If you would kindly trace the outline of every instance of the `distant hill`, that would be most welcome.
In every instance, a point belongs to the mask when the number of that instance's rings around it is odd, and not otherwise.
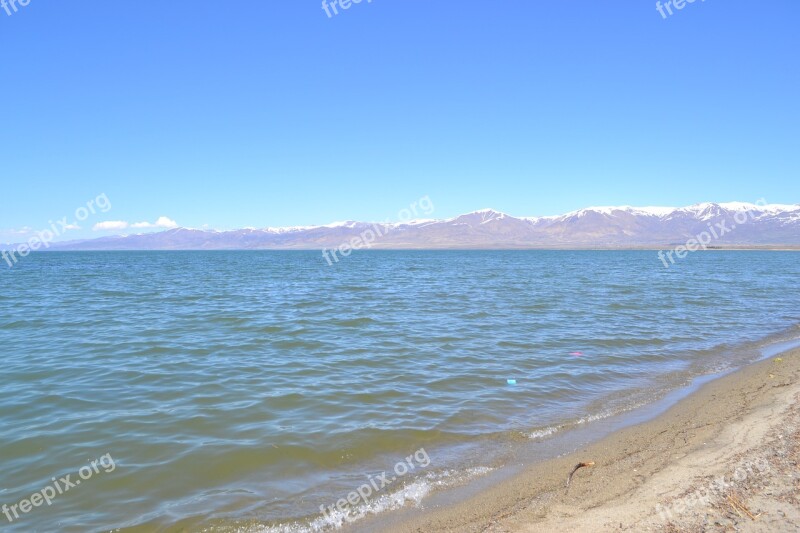
[[[50,250],[183,250],[332,249],[356,239],[367,240],[372,238],[371,247],[385,249],[513,248],[622,247],[662,247],[682,244],[705,231],[714,236],[708,246],[800,246],[800,205],[760,205],[736,202],[732,203],[703,203],[681,208],[651,207],[592,207],[557,216],[541,217],[515,217],[489,208],[445,220],[418,220],[391,224],[348,221],[321,226],[214,231],[180,228],[154,233],[105,237],[89,240],[65,242],[51,245]]]

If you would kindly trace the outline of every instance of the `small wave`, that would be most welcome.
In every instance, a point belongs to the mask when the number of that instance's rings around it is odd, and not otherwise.
[[[330,323],[335,326],[344,327],[354,327],[363,326],[375,323],[377,322],[371,318],[367,317],[360,317],[358,318],[341,319],[335,320],[331,320]]]
[[[630,404],[616,409],[608,410],[603,412],[587,415],[567,423],[538,429],[526,434],[527,438],[532,440],[541,439],[545,439],[561,431],[608,418],[625,413],[646,405],[644,401]]]
[[[550,426],[545,428],[533,431],[526,436],[530,439],[543,439],[552,435],[560,431],[561,427],[559,426]]]
[[[413,481],[394,492],[384,494],[367,502],[342,511],[335,508],[327,514],[316,518],[307,523],[296,522],[271,526],[259,526],[245,530],[237,530],[241,533],[319,533],[332,530],[338,530],[348,524],[364,518],[368,516],[399,509],[409,504],[419,507],[423,499],[431,493],[434,489],[451,487],[462,484],[476,477],[483,476],[494,470],[493,468],[482,466],[469,468],[463,471],[448,470],[440,472],[433,472]]]

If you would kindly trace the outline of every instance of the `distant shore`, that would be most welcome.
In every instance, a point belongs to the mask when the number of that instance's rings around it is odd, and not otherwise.
[[[380,530],[394,533],[423,532],[488,532],[683,531],[797,531],[800,527],[800,475],[797,464],[800,459],[800,349],[795,349],[752,365],[708,383],[652,421],[623,429],[600,441],[565,456],[532,466],[518,475],[454,505],[425,510],[407,521]],[[567,489],[566,482],[569,473],[581,462],[595,464],[577,469]]]
[[[371,251],[654,251],[674,249],[678,244],[674,244],[655,245],[605,246],[578,245],[572,244],[560,246],[556,245],[504,245],[500,244],[496,246],[436,246],[422,247],[415,245],[386,245],[374,244],[368,249],[359,250],[359,253]],[[118,252],[241,252],[274,251],[320,252],[320,247],[295,246],[252,248],[184,248],[180,247],[170,248],[98,248],[74,246],[62,247],[54,244],[52,249],[40,249],[35,253]],[[800,245],[732,245],[728,246],[708,246],[706,250],[697,250],[706,252],[725,251],[784,251],[791,252],[800,251]],[[20,245],[16,244],[0,244],[0,251],[11,251]]]

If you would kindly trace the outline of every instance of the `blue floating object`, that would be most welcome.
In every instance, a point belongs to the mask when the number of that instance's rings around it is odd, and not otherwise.
[[[514,379],[507,379],[507,384],[512,385],[516,385],[517,383],[518,382]]]

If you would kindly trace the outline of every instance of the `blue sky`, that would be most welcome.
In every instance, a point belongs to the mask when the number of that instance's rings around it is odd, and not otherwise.
[[[316,224],[348,219],[385,220],[427,194],[439,219],[489,206],[516,215],[552,215],[591,205],[685,205],[703,201],[800,202],[800,31],[799,1],[698,0],[663,20],[652,2],[375,0],[354,5],[329,19],[318,0],[121,2],[32,0],[10,16],[0,8],[0,80],[4,89],[0,112],[0,241],[15,241],[21,228],[41,229],[105,193],[113,208],[90,216],[69,237],[99,236],[120,231],[91,231],[94,223],[112,221],[169,225],[224,228]]]

